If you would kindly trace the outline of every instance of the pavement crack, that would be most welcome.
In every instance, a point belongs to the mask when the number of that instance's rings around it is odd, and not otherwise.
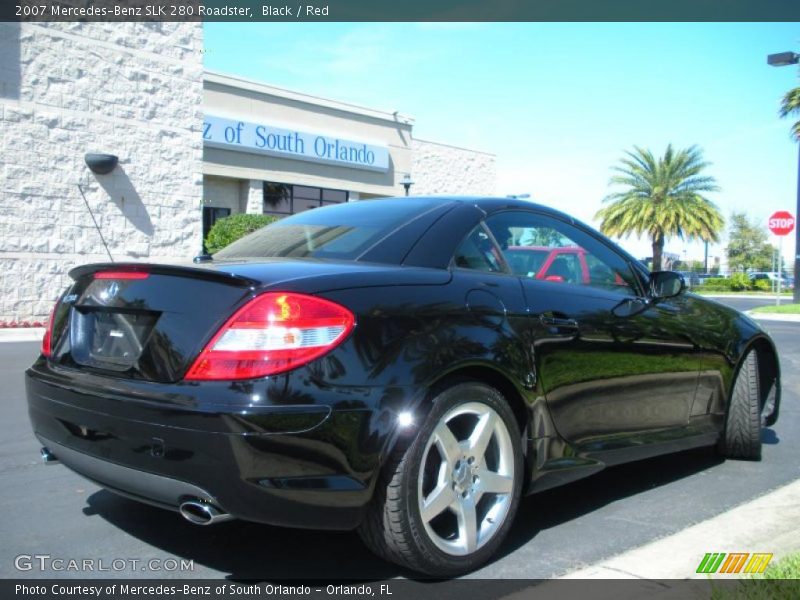
[[[624,574],[636,579],[641,580],[648,581],[666,589],[668,589],[670,586],[662,582],[638,575],[634,573],[618,568],[606,565],[602,567],[606,569],[606,570],[613,571]]]
[[[606,519],[618,521],[622,521],[628,523],[646,526],[650,527],[654,526],[654,523],[632,519],[624,517],[614,516],[607,516]]]

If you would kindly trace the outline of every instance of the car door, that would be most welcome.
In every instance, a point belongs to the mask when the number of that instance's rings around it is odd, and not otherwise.
[[[701,358],[691,338],[691,325],[681,314],[680,300],[651,303],[645,297],[644,285],[625,256],[585,229],[563,220],[533,211],[510,210],[490,215],[485,222],[502,249],[513,248],[518,255],[527,244],[537,252],[546,247],[563,262],[557,273],[551,263],[549,276],[540,279],[537,272],[517,272],[525,294],[537,376],[559,435],[578,448],[600,452],[636,447],[688,434]]]

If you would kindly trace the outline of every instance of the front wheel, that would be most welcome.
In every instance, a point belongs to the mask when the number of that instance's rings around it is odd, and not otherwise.
[[[435,396],[430,413],[412,441],[400,444],[376,489],[375,498],[359,531],[363,539],[372,550],[390,560],[418,571],[437,576],[451,576],[473,570],[490,558],[507,534],[517,508],[523,479],[520,434],[515,417],[501,393],[485,384],[469,382],[455,385]]]

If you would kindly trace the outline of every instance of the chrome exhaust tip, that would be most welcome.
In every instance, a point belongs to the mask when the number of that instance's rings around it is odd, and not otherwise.
[[[41,457],[44,464],[49,465],[58,464],[59,462],[58,458],[46,447],[42,447],[40,450]]]
[[[200,500],[190,500],[182,503],[179,507],[180,514],[188,521],[194,524],[204,526],[210,525],[230,520],[233,518],[230,514],[207,502]]]

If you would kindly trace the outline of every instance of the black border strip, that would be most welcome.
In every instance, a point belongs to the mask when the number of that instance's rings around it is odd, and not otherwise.
[[[444,581],[404,580],[366,581],[345,581],[293,580],[260,582],[219,579],[166,579],[160,580],[126,579],[12,579],[0,581],[0,598],[35,598],[39,600],[81,600],[91,598],[99,600],[177,600],[267,598],[274,600],[302,599],[319,600],[364,600],[371,599],[394,600],[485,600],[497,598],[546,600],[646,598],[653,600],[683,598],[716,598],[724,600],[757,597],[782,598],[797,598],[800,593],[800,580],[734,579],[712,578],[675,580],[610,579],[587,580],[573,579],[538,580],[496,579],[467,579]]]
[[[800,2],[795,0],[433,0],[384,1],[380,0],[207,0],[4,0],[0,5],[0,21],[61,22],[89,21],[108,22],[129,22],[140,21],[163,22],[199,21],[274,22],[304,21],[331,22],[652,22],[787,22],[800,21]]]

